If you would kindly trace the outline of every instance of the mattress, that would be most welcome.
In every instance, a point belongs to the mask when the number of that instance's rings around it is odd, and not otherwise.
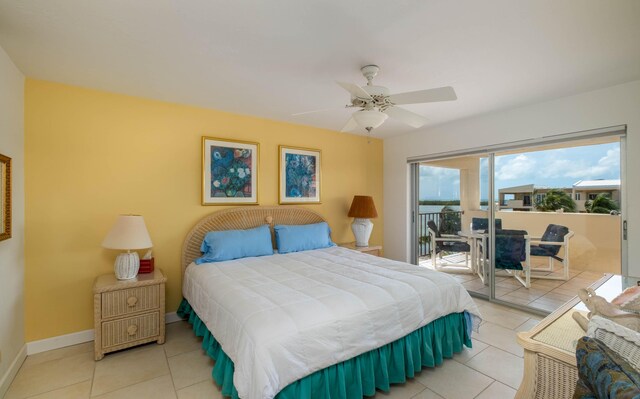
[[[183,283],[183,295],[234,363],[234,384],[241,399],[270,399],[289,384],[314,372],[394,341],[447,314],[467,311],[479,324],[479,311],[468,293],[452,276],[420,267],[369,255],[339,247],[324,249],[187,266]]]

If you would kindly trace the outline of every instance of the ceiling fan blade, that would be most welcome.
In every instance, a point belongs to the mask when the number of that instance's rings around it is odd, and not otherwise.
[[[345,108],[344,106],[342,107],[335,107],[320,109],[315,110],[307,111],[291,114],[291,116],[296,116],[314,113],[329,111],[337,109]]]
[[[345,125],[340,131],[342,132],[346,132],[351,131],[357,128],[358,126],[354,118],[352,116]]]
[[[406,109],[394,106],[395,107],[390,107],[383,111],[385,113],[389,116],[398,120],[412,127],[418,128],[424,125],[428,120],[428,119],[420,115]]]
[[[437,88],[396,94],[389,96],[389,99],[392,103],[397,105],[402,104],[407,104],[424,103],[456,100],[457,98],[455,91],[451,86]]]
[[[355,84],[348,83],[342,82],[335,82],[347,91],[354,97],[365,99],[369,99],[372,100],[372,97],[363,89],[359,86]]]

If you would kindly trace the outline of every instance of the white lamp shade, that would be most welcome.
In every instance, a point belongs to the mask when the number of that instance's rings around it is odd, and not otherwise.
[[[367,109],[355,112],[352,116],[358,125],[363,128],[370,128],[374,129],[380,126],[388,117],[388,115],[379,111],[375,109],[365,110]]]
[[[143,217],[139,215],[119,215],[116,222],[102,243],[102,247],[110,249],[131,250],[150,248],[153,246],[144,221]]]

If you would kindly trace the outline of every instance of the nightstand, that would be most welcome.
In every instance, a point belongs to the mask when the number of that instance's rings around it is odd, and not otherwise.
[[[154,272],[147,274],[140,274],[134,279],[122,281],[117,280],[114,274],[103,275],[96,278],[93,289],[94,294],[95,360],[103,359],[105,353],[123,349],[154,341],[162,345],[165,340],[165,286],[166,278],[160,269],[156,268]]]
[[[381,256],[382,252],[382,246],[375,246],[359,247],[355,245],[355,242],[351,242],[349,243],[343,243],[338,246],[343,247],[355,250],[361,252],[376,256]]]

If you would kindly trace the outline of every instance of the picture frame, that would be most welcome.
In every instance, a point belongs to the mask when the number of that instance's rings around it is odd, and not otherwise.
[[[11,158],[7,156],[0,154],[0,241],[9,239],[12,235],[12,211],[11,202],[12,198],[11,191],[12,187],[11,176]]]
[[[321,150],[308,148],[279,145],[279,204],[317,204],[321,203],[321,169],[322,155]]]
[[[202,205],[258,205],[259,148],[259,143],[210,137],[204,136],[202,140]]]

